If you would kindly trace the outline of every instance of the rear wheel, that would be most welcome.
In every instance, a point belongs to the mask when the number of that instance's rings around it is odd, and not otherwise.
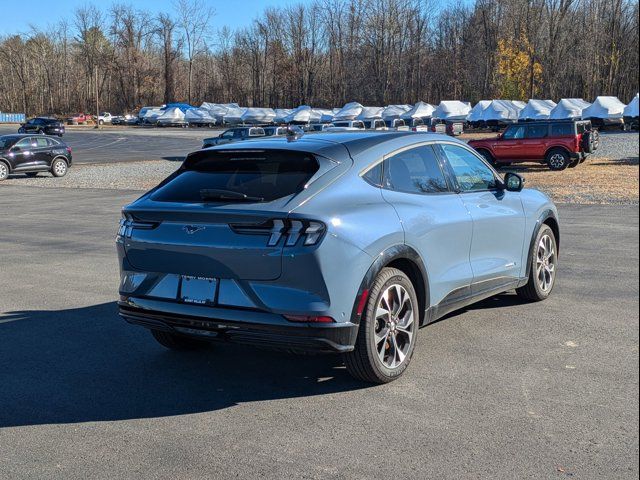
[[[495,167],[497,166],[497,162],[493,156],[489,151],[485,150],[479,150],[478,153],[490,164]]]
[[[2,161],[0,161],[0,181],[2,181],[6,179],[9,175],[9,168],[7,164]]]
[[[66,161],[61,158],[53,160],[51,167],[51,172],[53,176],[57,177],[61,177],[65,176],[68,170],[68,166]]]
[[[419,318],[418,302],[414,288],[410,280],[402,271],[392,268],[384,268],[377,277],[370,291],[366,309],[360,324],[354,351],[345,354],[344,359],[347,369],[352,376],[363,381],[381,384],[395,380],[405,371],[409,364],[415,347]]]
[[[569,165],[570,161],[569,154],[565,150],[559,149],[553,149],[547,154],[546,159],[547,164],[551,170],[556,171],[560,171],[566,169]]]
[[[540,229],[536,237],[534,247],[530,253],[529,264],[530,271],[528,283],[524,287],[517,289],[517,294],[522,298],[532,301],[539,301],[544,300],[550,295],[555,283],[556,278],[558,257],[557,252],[557,242],[553,231],[549,226],[545,224]]]
[[[202,348],[208,344],[203,341],[165,331],[151,330],[151,333],[157,342],[166,348],[173,350],[193,350]]]

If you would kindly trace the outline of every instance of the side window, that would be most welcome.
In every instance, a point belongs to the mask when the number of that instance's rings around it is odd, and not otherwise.
[[[383,188],[410,193],[439,193],[448,191],[448,186],[432,146],[428,145],[404,151],[386,159],[384,163],[384,169]]]
[[[506,141],[507,140],[523,139],[525,135],[525,126],[511,126],[504,132],[503,137]]]
[[[551,137],[564,136],[574,136],[574,123],[557,123],[556,124],[552,124],[551,129]]]
[[[527,127],[526,138],[531,139],[538,139],[547,137],[548,131],[548,125],[531,125]]]
[[[233,137],[234,135],[234,131],[228,130],[229,131],[225,131],[222,135],[222,138],[229,139]]]
[[[442,148],[448,160],[460,188],[463,192],[489,190],[497,187],[497,181],[493,172],[482,160],[465,148],[459,146],[444,144]]]
[[[36,148],[43,148],[48,147],[48,143],[46,138],[42,138],[40,137],[35,139],[36,144]]]
[[[30,149],[31,147],[31,139],[29,138],[23,138],[14,145],[24,150],[25,149]]]
[[[373,185],[378,187],[382,186],[382,172],[383,168],[382,167],[383,163],[379,161],[379,163],[364,174],[363,177],[367,182]]]
[[[56,141],[50,138],[46,138],[45,140],[47,141],[47,146],[52,147],[56,147],[54,146],[60,145]]]

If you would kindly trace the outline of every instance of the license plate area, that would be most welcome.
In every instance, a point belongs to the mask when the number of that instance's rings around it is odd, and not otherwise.
[[[213,278],[186,276],[181,276],[179,300],[185,303],[203,305],[214,305],[218,280]]]

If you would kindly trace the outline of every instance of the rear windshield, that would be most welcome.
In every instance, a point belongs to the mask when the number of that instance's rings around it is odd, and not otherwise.
[[[254,153],[250,152],[234,151],[211,155],[179,171],[151,195],[152,200],[164,202],[194,203],[237,202],[266,202],[285,197],[300,192],[319,168],[318,160],[311,155],[300,152],[278,151]]]

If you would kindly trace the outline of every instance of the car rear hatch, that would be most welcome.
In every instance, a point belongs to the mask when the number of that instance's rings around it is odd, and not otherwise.
[[[148,194],[124,209],[119,236],[122,240],[128,262],[135,270],[178,274],[197,277],[254,280],[275,280],[281,275],[281,255],[288,229],[287,212],[295,206],[293,199],[308,188],[309,184],[336,166],[335,162],[306,153],[283,150],[232,150],[224,151],[208,150],[192,155],[177,172]]]

